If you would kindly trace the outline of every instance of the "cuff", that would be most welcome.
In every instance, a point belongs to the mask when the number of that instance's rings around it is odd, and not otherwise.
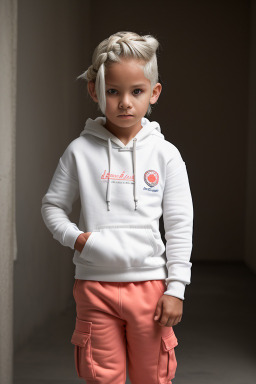
[[[72,249],[74,249],[74,245],[78,236],[84,232],[79,230],[76,225],[70,225],[66,230],[65,234],[64,235],[63,243],[65,246],[69,246]]]
[[[174,296],[183,300],[185,300],[184,296],[185,288],[185,284],[179,281],[170,281],[167,286],[167,290],[164,293],[164,294]]]

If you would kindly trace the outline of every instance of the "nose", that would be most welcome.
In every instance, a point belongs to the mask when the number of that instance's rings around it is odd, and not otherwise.
[[[120,97],[119,106],[122,109],[126,109],[131,108],[132,104],[129,96],[130,95],[124,94]]]

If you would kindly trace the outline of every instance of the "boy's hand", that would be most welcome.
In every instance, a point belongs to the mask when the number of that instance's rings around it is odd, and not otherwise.
[[[81,253],[84,246],[87,240],[91,233],[92,232],[86,232],[84,233],[83,233],[78,236],[74,245],[74,248],[80,252]]]
[[[169,295],[167,295],[163,294],[160,298],[157,304],[156,309],[154,316],[154,320],[157,321],[159,326],[164,326],[171,327],[177,324],[181,321],[183,310],[183,300],[179,298]]]

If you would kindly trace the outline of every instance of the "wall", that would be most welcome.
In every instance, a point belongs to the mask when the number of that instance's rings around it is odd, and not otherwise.
[[[43,222],[41,215],[41,200],[49,185],[60,156],[70,141],[82,131],[87,113],[85,85],[81,80],[75,81],[76,77],[84,71],[87,59],[89,34],[89,2],[80,0],[73,1],[63,0],[24,0],[19,3],[18,21],[17,128],[17,177],[16,188],[17,210],[17,237],[18,253],[14,268],[14,330],[15,350],[23,345],[32,334],[47,320],[63,311],[70,302],[74,280],[74,267],[72,261],[73,251],[69,248],[65,248],[55,241]],[[71,217],[78,216],[78,203],[76,204]]]
[[[250,65],[249,88],[249,113],[248,136],[248,146],[247,169],[247,199],[246,214],[246,247],[245,258],[247,265],[253,269],[256,273],[256,0],[251,0],[251,14],[250,57]]]
[[[0,213],[1,211],[0,220],[0,383],[8,383],[12,381],[13,377],[13,262],[17,255],[16,226],[15,189],[16,175],[15,158],[16,154],[15,150],[16,146],[15,136],[16,130],[16,95],[17,31],[17,7],[18,5],[16,0],[0,0],[0,66],[1,70],[0,83]]]
[[[163,92],[150,118],[159,122],[166,138],[179,148],[187,166],[195,209],[194,230],[194,243],[191,260],[243,260],[244,254],[245,199],[248,108],[249,26],[249,1],[204,1],[174,0],[167,2],[130,1],[128,7],[120,7],[120,1],[114,0],[110,4],[99,1],[92,2],[92,14],[98,14],[94,20],[91,46],[95,45],[112,33],[123,30],[130,30],[145,34],[151,33],[160,40],[161,46],[159,53],[159,69],[163,84]]]

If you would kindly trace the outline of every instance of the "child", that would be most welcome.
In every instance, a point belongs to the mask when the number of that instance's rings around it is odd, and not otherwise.
[[[177,363],[174,349],[178,343],[172,327],[180,322],[182,317],[185,285],[190,284],[193,213],[192,200],[185,163],[176,147],[165,139],[157,122],[151,122],[144,116],[151,113],[151,106],[157,102],[162,88],[158,80],[158,73],[156,52],[159,42],[150,35],[143,36],[129,32],[118,32],[101,42],[94,51],[91,65],[85,73],[80,76],[86,79],[89,93],[104,115],[93,120],[89,118],[82,133],[69,144],[60,159],[48,190],[42,200],[42,216],[47,227],[61,244],[75,250],[73,258],[76,269],[73,293],[76,304],[76,325],[71,341],[74,345],[76,370],[79,377],[85,379],[86,383],[115,384],[124,384],[126,380],[126,347],[127,351],[129,376],[132,384],[144,384],[170,383],[175,376]],[[80,196],[81,202],[81,212],[78,226],[70,221],[68,216],[72,210],[72,204]],[[166,248],[159,231],[159,219],[163,214]]]

